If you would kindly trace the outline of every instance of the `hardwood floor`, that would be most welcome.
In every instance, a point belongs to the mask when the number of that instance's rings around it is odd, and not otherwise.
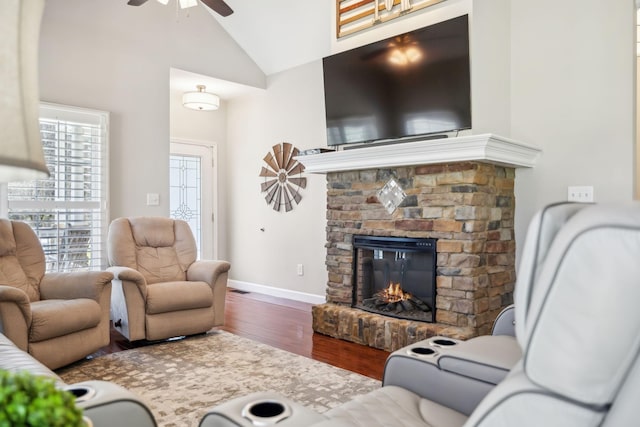
[[[227,293],[225,315],[225,325],[220,329],[300,355],[381,380],[385,361],[389,354],[388,352],[314,333],[312,327],[311,304],[274,297],[256,293],[240,293],[230,289]],[[110,344],[95,355],[111,353],[135,347],[117,332],[112,331]]]

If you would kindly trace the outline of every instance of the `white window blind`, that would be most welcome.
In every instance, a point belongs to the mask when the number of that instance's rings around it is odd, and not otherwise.
[[[41,241],[45,254],[48,271],[98,270],[106,268],[106,236],[108,224],[108,157],[108,113],[104,112],[60,105],[42,103],[40,109],[40,127],[45,158],[51,176],[47,179],[8,184],[8,213],[10,219],[24,221],[32,227]]]

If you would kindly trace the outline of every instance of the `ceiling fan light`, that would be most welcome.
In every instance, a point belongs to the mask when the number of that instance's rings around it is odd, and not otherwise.
[[[205,85],[197,85],[198,91],[196,92],[187,92],[182,95],[183,106],[190,109],[201,111],[208,111],[219,109],[220,99],[217,95],[205,91]]]
[[[197,0],[179,0],[180,8],[183,9],[193,7],[198,5]]]
[[[160,3],[164,5],[167,5],[169,1],[170,0],[156,0]]]

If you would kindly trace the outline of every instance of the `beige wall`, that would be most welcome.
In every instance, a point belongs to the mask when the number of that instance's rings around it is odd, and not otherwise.
[[[635,190],[634,194],[636,200],[640,200],[640,126],[637,124],[640,123],[640,107],[638,104],[640,101],[640,57],[636,57],[636,106],[636,131],[635,154],[635,165],[634,169],[635,179]]]
[[[230,101],[228,115],[228,174],[227,178],[229,209],[228,233],[231,237],[229,251],[233,268],[230,274],[237,287],[259,285],[292,291],[284,296],[306,299],[307,294],[323,295],[327,275],[325,265],[325,243],[326,181],[324,175],[307,175],[307,188],[302,191],[302,202],[289,212],[276,212],[266,202],[259,186],[265,180],[259,177],[264,157],[276,143],[288,142],[301,149],[326,146],[321,68],[318,61],[268,77],[267,90],[263,93]],[[297,276],[297,264],[304,264],[304,276]]]
[[[216,220],[212,232],[217,240],[217,251],[214,256],[219,259],[228,259],[227,242],[228,242],[227,225],[227,182],[225,178],[227,174],[227,138],[226,134],[227,128],[227,101],[221,100],[219,109],[214,111],[196,111],[185,108],[182,104],[183,91],[173,88],[170,92],[170,133],[171,141],[179,141],[214,147],[216,155],[214,168],[213,191],[218,193],[215,198],[218,204],[213,207]]]
[[[516,188],[516,226],[518,246],[522,247],[526,225],[535,211],[547,203],[567,199],[567,185],[593,185],[595,202],[624,201],[631,200],[633,193],[633,170],[635,135],[635,6],[633,0],[606,2],[595,0],[568,0],[562,1],[542,0],[534,2],[511,2],[511,137],[542,147],[543,153],[535,169],[517,171]]]
[[[229,144],[229,196],[232,221],[230,221],[230,258],[234,266],[231,276],[234,280],[273,287],[288,291],[308,294],[324,296],[327,282],[326,255],[326,175],[307,174],[309,186],[304,192],[302,204],[290,213],[275,213],[267,206],[258,188],[260,181],[257,176],[264,155],[273,144],[286,140],[303,149],[326,146],[322,62],[319,60],[270,76],[265,94],[230,101],[229,106],[228,136]],[[474,128],[478,133],[492,132],[504,135],[509,132],[509,12],[507,0],[484,0],[477,2],[466,0],[452,0],[435,7],[428,13],[417,13],[415,17],[384,25],[332,44],[333,52],[340,51],[467,13],[470,17],[471,27],[472,109]],[[305,276],[296,276],[296,266],[301,263],[305,265]],[[265,233],[258,231],[264,227]]]

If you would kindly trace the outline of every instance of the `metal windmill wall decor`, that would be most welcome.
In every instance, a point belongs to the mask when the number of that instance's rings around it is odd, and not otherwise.
[[[273,204],[273,209],[280,212],[283,207],[286,212],[292,211],[294,204],[299,204],[302,197],[299,190],[306,188],[306,178],[301,176],[304,171],[304,166],[293,157],[298,156],[299,150],[289,143],[283,142],[272,147],[272,151],[268,152],[263,159],[267,166],[261,168],[260,177],[264,177],[264,181],[261,185],[261,192],[267,192],[265,199],[268,205]]]

